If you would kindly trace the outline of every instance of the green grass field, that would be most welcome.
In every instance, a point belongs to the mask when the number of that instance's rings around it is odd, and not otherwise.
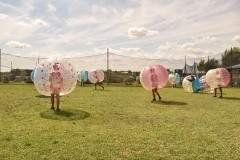
[[[152,97],[151,92],[143,89],[142,87],[116,86],[106,86],[103,92],[99,87],[96,92],[91,85],[83,87],[77,86],[71,94],[61,97],[61,111],[57,112],[50,110],[50,98],[39,95],[33,84],[19,84],[15,83],[5,84],[0,84],[0,149],[0,159],[68,159],[104,159],[114,159],[118,160],[123,159],[147,159],[151,160],[164,159],[232,159],[239,159],[240,155],[240,90],[236,88],[223,88],[224,98],[213,98],[213,94],[189,93],[185,93],[182,88],[164,88],[159,90],[163,100],[155,103],[151,103]]]

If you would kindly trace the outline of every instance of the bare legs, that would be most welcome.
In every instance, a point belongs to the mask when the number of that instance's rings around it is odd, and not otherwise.
[[[220,98],[222,98],[222,88],[221,87],[219,88],[220,94]],[[217,88],[214,88],[214,97],[216,97],[217,92]]]
[[[59,111],[60,99],[60,98],[59,94],[56,94],[56,98],[57,108],[56,110]],[[54,96],[55,94],[51,94],[51,105],[52,105],[50,109],[53,109],[54,111]]]
[[[94,84],[95,86],[95,91],[97,89],[97,85],[101,86],[104,91],[104,88],[101,82],[98,82]]]
[[[156,94],[157,94],[159,98],[160,101],[161,99],[161,97],[157,90],[157,88],[153,89],[152,90],[153,100],[151,101],[156,101],[155,93]]]

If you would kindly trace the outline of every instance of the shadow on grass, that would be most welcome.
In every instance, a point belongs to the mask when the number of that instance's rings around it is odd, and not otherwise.
[[[230,100],[240,100],[240,97],[223,97],[219,99]]]
[[[93,91],[99,91],[107,92],[111,91],[107,89],[106,91],[106,87],[103,91],[103,89],[96,89],[98,90],[93,89]]]
[[[188,104],[184,102],[172,101],[167,101],[162,100],[158,101],[153,101],[152,103],[156,104],[169,105],[186,105]]]
[[[38,95],[34,97],[41,98],[50,98],[50,96]]]
[[[44,111],[40,113],[40,116],[43,118],[55,120],[65,121],[82,120],[87,118],[91,115],[89,113],[84,111],[78,110],[74,110],[70,109],[66,110],[61,110],[58,112],[49,109],[49,110]]]

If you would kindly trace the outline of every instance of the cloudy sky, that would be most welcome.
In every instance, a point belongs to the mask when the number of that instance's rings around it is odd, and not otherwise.
[[[0,45],[2,53],[15,54],[26,56],[43,56],[56,55],[64,57],[71,57],[100,54],[106,52],[106,48],[110,48],[110,52],[128,56],[132,56],[154,58],[184,58],[184,55],[194,58],[217,54],[222,52],[226,49],[236,46],[240,46],[240,0],[232,0],[228,1],[224,0],[159,0],[26,0],[0,0]]]

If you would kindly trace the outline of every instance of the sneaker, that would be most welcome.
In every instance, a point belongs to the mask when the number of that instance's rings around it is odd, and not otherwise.
[[[52,110],[56,109],[52,106],[49,108]]]
[[[152,101],[156,101],[155,97]]]
[[[61,109],[57,108],[56,111],[59,112],[60,110]]]

